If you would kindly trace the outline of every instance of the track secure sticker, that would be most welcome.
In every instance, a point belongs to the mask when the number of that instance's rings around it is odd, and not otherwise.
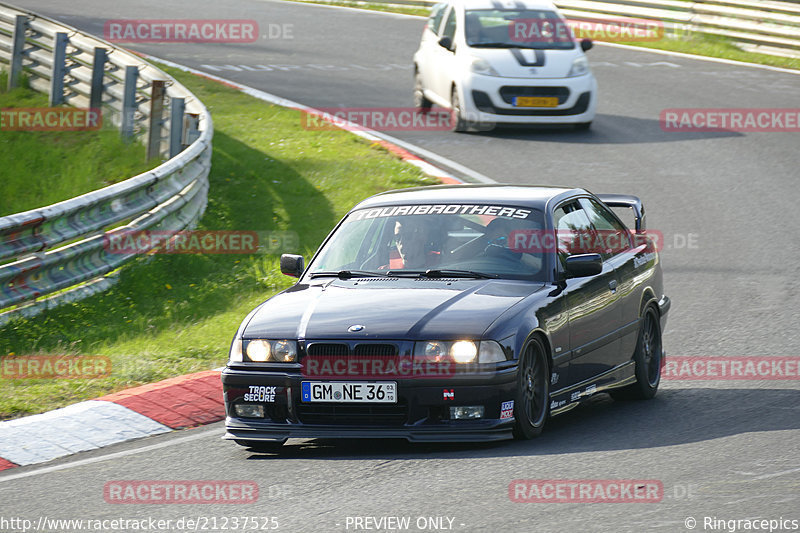
[[[503,420],[514,418],[513,417],[514,400],[510,401],[506,401],[501,404],[501,408],[500,419]]]
[[[250,392],[244,395],[244,401],[259,402],[266,402],[271,403],[275,401],[276,390],[276,386],[249,386]]]

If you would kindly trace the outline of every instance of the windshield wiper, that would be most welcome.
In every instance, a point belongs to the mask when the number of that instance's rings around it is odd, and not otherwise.
[[[469,270],[451,269],[429,269],[424,271],[420,270],[397,270],[388,272],[391,275],[412,275],[429,278],[441,278],[445,277],[460,278],[470,278],[495,279],[500,277],[496,275]]]
[[[393,276],[389,273],[355,270],[342,270],[338,271],[322,271],[311,273],[309,278],[326,277],[338,277],[345,280],[357,277],[391,277]]]
[[[430,269],[419,275],[426,277],[434,278],[449,277],[479,278],[488,279],[494,279],[499,277],[499,276],[492,274],[469,270],[451,269]]]

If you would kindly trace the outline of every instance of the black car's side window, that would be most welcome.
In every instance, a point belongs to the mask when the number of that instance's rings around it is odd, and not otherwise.
[[[594,232],[588,215],[577,200],[573,200],[555,209],[554,214],[554,227],[556,234],[559,258],[564,267],[567,256],[587,253],[587,243],[591,242]]]
[[[443,3],[432,6],[431,13],[428,20],[427,28],[431,30],[434,34],[439,35],[439,31],[442,19],[447,5]]]
[[[593,226],[597,231],[598,238],[596,243],[597,253],[601,253],[605,259],[627,250],[631,249],[630,234],[609,211],[608,209],[594,199],[584,198],[580,200]]]

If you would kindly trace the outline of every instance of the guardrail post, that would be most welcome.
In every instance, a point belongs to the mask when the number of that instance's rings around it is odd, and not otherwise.
[[[102,47],[95,47],[94,51],[90,92],[90,108],[99,110],[102,106],[102,101],[104,86],[105,65],[107,60],[107,50]]]
[[[163,119],[163,112],[165,93],[165,81],[161,80],[153,80],[151,86],[150,112],[146,155],[147,161],[160,155],[161,134]]]
[[[122,108],[121,132],[122,138],[129,139],[133,137],[134,129],[135,113],[137,109],[136,95],[136,91],[138,76],[138,68],[135,66],[126,66],[125,70],[124,85]]]
[[[8,81],[8,90],[12,89],[18,85],[20,77],[22,73],[23,61],[23,54],[25,43],[26,31],[28,26],[29,18],[22,15],[15,15],[14,30],[12,40],[11,52]]]
[[[172,98],[170,104],[170,125],[169,158],[173,158],[182,151],[182,144],[184,129],[184,122],[185,102],[185,98]]]
[[[64,103],[64,80],[66,73],[66,49],[69,41],[67,33],[61,32],[57,32],[54,38],[53,63],[51,73],[51,82],[49,104],[51,106],[56,106]]]
[[[186,117],[183,147],[186,148],[199,138],[200,134],[199,127],[199,115],[194,113],[185,114]]]

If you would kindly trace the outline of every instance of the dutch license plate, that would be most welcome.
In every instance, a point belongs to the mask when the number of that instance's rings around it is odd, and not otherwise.
[[[301,402],[329,402],[352,403],[397,403],[397,386],[395,382],[315,382],[303,381],[301,385]]]
[[[514,104],[517,107],[558,107],[558,97],[515,97]]]

